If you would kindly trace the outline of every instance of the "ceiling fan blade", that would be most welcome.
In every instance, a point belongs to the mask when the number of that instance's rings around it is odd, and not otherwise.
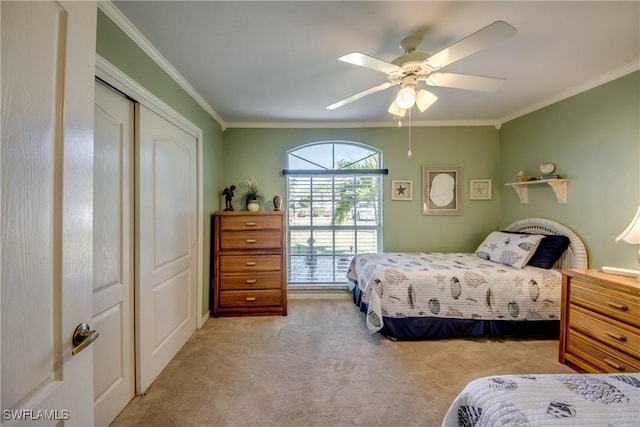
[[[500,78],[452,73],[436,72],[420,79],[425,81],[428,85],[433,86],[453,88],[470,90],[484,92],[492,92],[498,89],[506,79]]]
[[[433,70],[441,68],[479,51],[497,42],[510,37],[516,34],[517,30],[509,24],[503,21],[496,21],[435,54],[431,56],[423,62],[423,67]]]
[[[401,68],[396,65],[377,58],[360,53],[355,52],[343,56],[338,59],[341,61],[346,62],[351,64],[360,66],[368,68],[386,73],[391,73],[396,71]]]
[[[397,83],[386,82],[368,89],[364,91],[358,93],[339,101],[332,104],[326,107],[327,109],[332,110],[347,104],[370,94],[389,88]]]

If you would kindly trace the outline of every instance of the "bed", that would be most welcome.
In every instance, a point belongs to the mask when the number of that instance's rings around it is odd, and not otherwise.
[[[347,277],[354,301],[366,315],[366,324],[371,333],[380,333],[392,339],[405,340],[492,336],[545,337],[556,338],[559,333],[561,279],[560,268],[587,268],[587,254],[583,242],[570,228],[551,220],[542,218],[529,218],[515,222],[499,232],[491,232],[474,253],[396,253],[358,254],[352,259],[347,272]],[[547,251],[552,241],[552,255]]]
[[[626,373],[624,374],[566,374],[518,375],[493,376],[482,378],[470,382],[453,401],[443,420],[442,427],[475,427],[504,425],[523,426],[614,426],[619,427],[640,425],[640,373]]]

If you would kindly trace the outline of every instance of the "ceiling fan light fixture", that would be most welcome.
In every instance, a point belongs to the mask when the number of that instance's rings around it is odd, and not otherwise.
[[[396,117],[404,117],[407,110],[399,107],[396,101],[394,101],[390,106],[388,110],[389,113]]]
[[[398,93],[395,102],[399,108],[404,109],[410,109],[415,104],[416,100],[416,94],[415,89],[411,86],[404,86]]]
[[[436,95],[426,90],[419,90],[416,96],[416,104],[419,110],[423,112],[433,104],[438,99]]]

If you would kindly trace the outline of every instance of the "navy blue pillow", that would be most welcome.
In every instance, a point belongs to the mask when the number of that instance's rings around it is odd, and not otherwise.
[[[561,235],[547,235],[540,241],[539,245],[534,254],[528,262],[527,265],[529,265],[546,269],[551,269],[560,258],[570,244],[570,240],[568,237]],[[536,234],[534,233],[508,232],[515,234]]]

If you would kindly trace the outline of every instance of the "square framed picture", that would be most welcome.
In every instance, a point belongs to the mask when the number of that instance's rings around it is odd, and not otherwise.
[[[422,168],[423,182],[423,215],[461,215],[462,211],[461,202],[461,191],[460,187],[461,179],[461,167],[455,166],[431,166],[425,165]]]
[[[492,200],[492,179],[471,179],[469,182],[469,200]]]
[[[411,180],[392,180],[392,200],[402,200],[411,201],[412,199],[413,185]]]

